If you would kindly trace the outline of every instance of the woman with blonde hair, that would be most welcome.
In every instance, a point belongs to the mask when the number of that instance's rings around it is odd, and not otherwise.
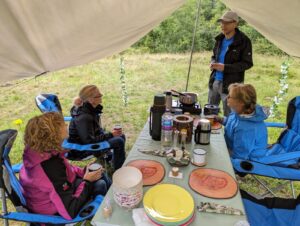
[[[61,146],[63,141],[68,135],[67,129],[62,114],[55,112],[51,112],[31,118],[26,126],[24,139],[25,147],[23,155],[23,166],[20,171],[20,182],[23,188],[23,194],[26,200],[27,207],[34,213],[53,215],[57,214],[69,220],[75,217],[84,204],[90,201],[93,196],[99,195],[105,195],[110,185],[110,181],[106,176],[101,169],[91,172],[86,169],[71,165],[65,157],[66,152]]]
[[[257,98],[255,89],[252,85],[248,84],[234,83],[229,86],[229,93],[227,97],[227,105],[231,108],[232,112],[228,117],[222,118],[216,118],[216,120],[222,123],[225,127],[225,140],[233,158],[252,159],[264,156],[267,149],[267,129],[263,121],[268,118],[266,109],[257,104]]]
[[[103,141],[108,141],[110,145],[113,150],[113,165],[115,170],[121,167],[124,162],[125,158],[125,137],[121,130],[114,130],[111,132],[105,132],[102,128],[100,123],[100,115],[102,112],[103,106],[101,105],[102,101],[102,94],[96,85],[85,85],[80,91],[78,97],[74,99],[74,105],[70,111],[72,118],[69,128],[69,139],[68,141],[72,143],[85,144],[97,143]],[[88,151],[83,154],[86,155],[90,155],[96,152],[88,152]],[[78,152],[72,152],[72,155],[78,155]]]

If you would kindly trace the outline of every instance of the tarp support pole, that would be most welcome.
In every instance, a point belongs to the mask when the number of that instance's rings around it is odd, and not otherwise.
[[[199,0],[198,5],[197,16],[195,21],[195,25],[194,27],[192,43],[191,50],[190,58],[189,63],[189,67],[187,77],[186,86],[185,90],[187,93],[189,80],[190,75],[192,59],[193,54],[194,50],[194,46],[196,33],[198,24],[199,16],[200,16],[200,12],[201,0]]]

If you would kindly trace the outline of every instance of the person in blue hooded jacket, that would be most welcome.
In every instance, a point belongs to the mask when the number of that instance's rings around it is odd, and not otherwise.
[[[265,109],[256,103],[257,99],[255,88],[249,84],[234,83],[229,86],[229,94],[227,97],[227,103],[232,111],[228,117],[220,118],[216,116],[215,120],[221,122],[225,127],[225,139],[232,158],[251,159],[256,159],[264,156],[267,149],[267,142],[268,138],[267,133],[267,129],[264,120],[268,117]]]

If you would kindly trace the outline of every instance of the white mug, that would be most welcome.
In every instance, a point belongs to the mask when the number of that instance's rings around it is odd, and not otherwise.
[[[193,163],[196,164],[205,164],[206,162],[206,154],[207,152],[205,150],[201,149],[194,149],[193,152]]]

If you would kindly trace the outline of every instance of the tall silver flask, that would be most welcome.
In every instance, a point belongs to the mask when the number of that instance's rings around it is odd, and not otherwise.
[[[198,123],[197,127],[195,131],[194,138],[195,143],[197,144],[208,145],[210,143],[211,125],[209,120],[205,119],[200,119]]]

